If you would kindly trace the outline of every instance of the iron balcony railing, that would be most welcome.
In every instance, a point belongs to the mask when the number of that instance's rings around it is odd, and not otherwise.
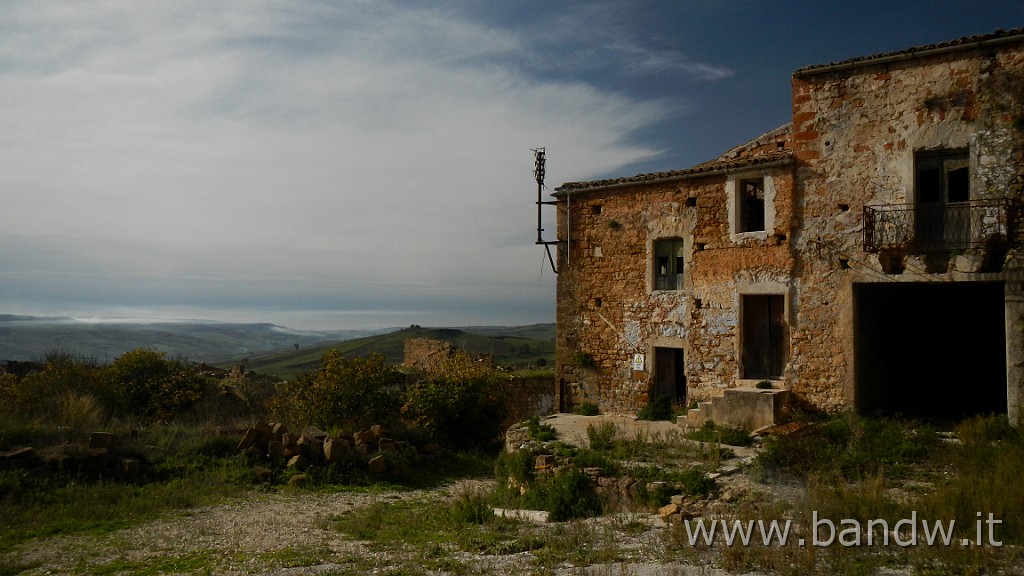
[[[1002,199],[951,203],[878,205],[864,207],[864,251],[875,252],[885,249],[903,249],[921,252],[959,250],[980,245],[1005,245],[1011,236],[1009,201]]]

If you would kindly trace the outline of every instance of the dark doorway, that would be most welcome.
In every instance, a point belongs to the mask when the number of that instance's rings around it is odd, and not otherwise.
[[[875,283],[854,285],[855,313],[855,406],[860,413],[877,413],[943,420],[990,413],[1005,413],[1007,408],[1005,318],[1003,284],[996,282],[962,282],[958,283]]]
[[[777,379],[782,377],[788,353],[788,331],[785,319],[785,301],[783,295],[743,295],[741,304],[742,314],[742,379]]]
[[[651,399],[662,397],[668,397],[677,403],[686,403],[686,381],[683,349],[654,347],[654,379],[652,388],[649,395]]]

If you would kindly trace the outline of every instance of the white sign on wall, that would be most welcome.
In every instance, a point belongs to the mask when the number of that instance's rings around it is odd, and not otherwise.
[[[633,355],[632,364],[632,371],[645,371],[645,355],[641,353],[637,353]]]

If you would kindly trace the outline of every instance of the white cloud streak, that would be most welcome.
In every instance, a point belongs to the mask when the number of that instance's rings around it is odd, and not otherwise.
[[[631,100],[581,82],[537,80],[504,63],[537,60],[526,39],[509,30],[484,27],[450,12],[403,9],[384,2],[264,1],[234,2],[9,2],[0,7],[0,185],[4,208],[0,215],[0,280],[29,293],[42,286],[57,299],[90,301],[89,289],[125,295],[130,285],[160,301],[176,290],[182,303],[220,302],[227,297],[285,307],[344,306],[346,294],[367,305],[383,290],[394,291],[388,305],[421,298],[466,297],[473,291],[491,292],[499,299],[524,290],[537,310],[553,310],[550,278],[538,285],[539,248],[532,245],[535,231],[530,148],[543,145],[550,151],[549,183],[576,179],[655,156],[659,151],[627,142],[629,133],[666,115],[664,104]],[[654,69],[672,65],[661,57],[626,48],[621,53]],[[726,72],[710,67],[696,71],[710,78]],[[76,289],[75,275],[94,275]],[[0,296],[0,308],[19,305]]]

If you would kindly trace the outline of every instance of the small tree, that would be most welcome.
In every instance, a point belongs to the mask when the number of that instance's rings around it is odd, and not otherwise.
[[[473,361],[464,351],[457,351],[443,362],[439,370],[412,384],[408,389],[406,402],[401,411],[409,423],[422,429],[440,442],[457,449],[485,447],[494,442],[500,433],[502,422],[506,413],[502,384],[507,379],[506,375],[493,371],[489,366]]]
[[[384,355],[377,353],[364,357],[345,358],[340,351],[331,349],[322,356],[320,369],[315,372],[303,374],[283,386],[280,396],[271,403],[275,412],[298,424],[312,424],[323,428],[340,427],[365,428],[374,424],[391,424],[396,422],[403,399],[402,382],[404,377],[387,363]]]
[[[106,370],[107,380],[112,390],[118,391],[120,397],[118,405],[122,414],[141,417],[148,420],[164,420],[180,413],[202,397],[202,378],[196,370],[183,361],[167,359],[163,353],[148,349],[137,349],[126,353],[114,360]]]

